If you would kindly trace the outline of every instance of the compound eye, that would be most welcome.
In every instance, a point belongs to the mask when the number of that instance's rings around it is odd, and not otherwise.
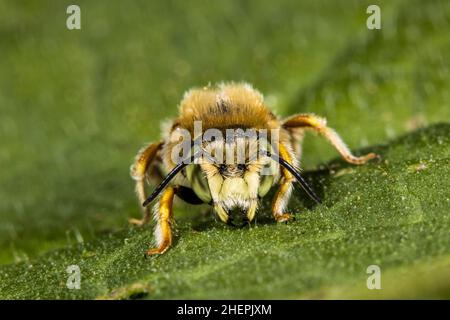
[[[237,168],[239,169],[237,170],[244,171],[246,169],[246,165],[244,164],[238,164]]]
[[[208,203],[212,200],[209,187],[208,180],[204,178],[204,173],[199,165],[192,164],[187,166],[186,171],[188,180],[189,180],[192,189],[195,193],[203,202]]]

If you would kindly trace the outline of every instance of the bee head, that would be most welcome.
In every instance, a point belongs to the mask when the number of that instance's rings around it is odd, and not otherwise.
[[[224,209],[229,210],[238,207],[242,209],[246,209],[267,193],[277,177],[279,171],[276,168],[276,163],[269,158],[263,153],[259,155],[261,141],[257,139],[246,137],[240,137],[230,142],[222,140],[207,141],[202,144],[203,157],[197,164],[191,164],[186,168],[187,176],[193,190],[199,198],[208,203],[219,203]]]
[[[175,166],[143,204],[145,206],[152,202],[165,187],[181,170],[185,169],[186,177],[193,191],[203,202],[212,204],[222,210],[228,210],[238,207],[245,210],[255,210],[258,199],[266,195],[272,186],[280,177],[279,163],[294,176],[308,195],[316,201],[321,202],[302,177],[297,169],[275,152],[272,145],[265,139],[258,139],[254,137],[244,137],[240,136],[230,142],[222,139],[201,142],[201,156],[197,158],[198,151],[192,150],[190,158],[195,159],[192,163],[181,162]]]

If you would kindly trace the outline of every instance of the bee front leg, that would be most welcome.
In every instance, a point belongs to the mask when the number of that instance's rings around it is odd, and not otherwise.
[[[293,218],[292,214],[286,213],[284,211],[286,207],[292,192],[293,186],[295,179],[289,171],[284,168],[281,168],[282,179],[280,187],[273,200],[272,205],[272,213],[274,217],[277,222],[285,222]],[[279,152],[281,157],[290,163],[292,163],[293,159],[293,155],[290,154],[287,149],[284,145],[280,143],[279,148]]]
[[[145,179],[147,170],[151,164],[155,159],[159,150],[161,149],[162,143],[152,143],[145,148],[140,151],[136,157],[134,164],[130,167],[130,173],[133,179],[136,180],[136,187],[135,187],[139,202],[140,206],[144,202],[147,197],[145,190]],[[143,207],[143,219],[129,219],[130,223],[140,226],[144,225],[148,223],[150,219],[150,211],[149,207]]]
[[[156,225],[154,233],[157,245],[157,247],[149,250],[145,253],[148,255],[161,254],[165,252],[170,246],[172,242],[172,238],[171,227],[170,225],[173,218],[173,201],[175,192],[175,188],[169,185],[163,193],[159,201],[154,209],[154,218],[156,222]]]
[[[284,212],[285,209],[290,197],[292,191],[293,185],[293,180],[285,177],[284,176],[279,189],[273,200],[272,205],[272,213],[274,217],[277,222],[283,222],[291,220],[294,217],[290,214]]]

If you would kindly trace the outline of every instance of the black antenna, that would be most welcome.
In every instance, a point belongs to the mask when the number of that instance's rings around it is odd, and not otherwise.
[[[288,170],[296,179],[299,183],[303,189],[308,195],[309,197],[319,204],[321,203],[321,199],[319,198],[308,184],[301,175],[299,171],[288,162],[282,158],[277,155],[273,155],[269,152],[267,152],[267,156],[271,157],[272,159],[276,161]]]
[[[196,154],[186,158],[173,168],[169,173],[152,193],[143,203],[142,206],[145,207],[151,203],[167,185],[176,175],[176,174],[184,168],[189,164],[194,162],[201,154],[201,150]],[[191,141],[190,146],[194,147],[196,141]]]
[[[158,186],[147,199],[143,202],[142,206],[146,207],[146,206],[152,202],[167,185],[175,176],[176,174],[189,164],[190,163],[184,163],[182,162],[173,168],[169,173]]]

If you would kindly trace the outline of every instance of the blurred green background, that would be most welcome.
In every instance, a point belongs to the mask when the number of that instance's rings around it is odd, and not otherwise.
[[[283,117],[298,112],[314,112],[328,118],[329,124],[337,130],[353,150],[380,144],[422,127],[450,119],[450,2],[445,0],[417,1],[354,1],[346,0],[276,1],[132,1],[75,1],[81,8],[82,30],[66,30],[66,9],[73,1],[24,1],[2,0],[0,4],[0,264],[22,263],[53,249],[71,246],[127,228],[127,218],[140,215],[129,173],[129,167],[136,153],[144,143],[158,139],[160,121],[176,116],[178,103],[186,89],[220,81],[247,81],[264,94],[268,105]],[[309,135],[305,147],[304,167],[313,169],[337,156],[336,152],[323,140]],[[367,5],[376,3],[381,7],[382,30],[366,29]],[[193,219],[180,208],[180,221]]]

